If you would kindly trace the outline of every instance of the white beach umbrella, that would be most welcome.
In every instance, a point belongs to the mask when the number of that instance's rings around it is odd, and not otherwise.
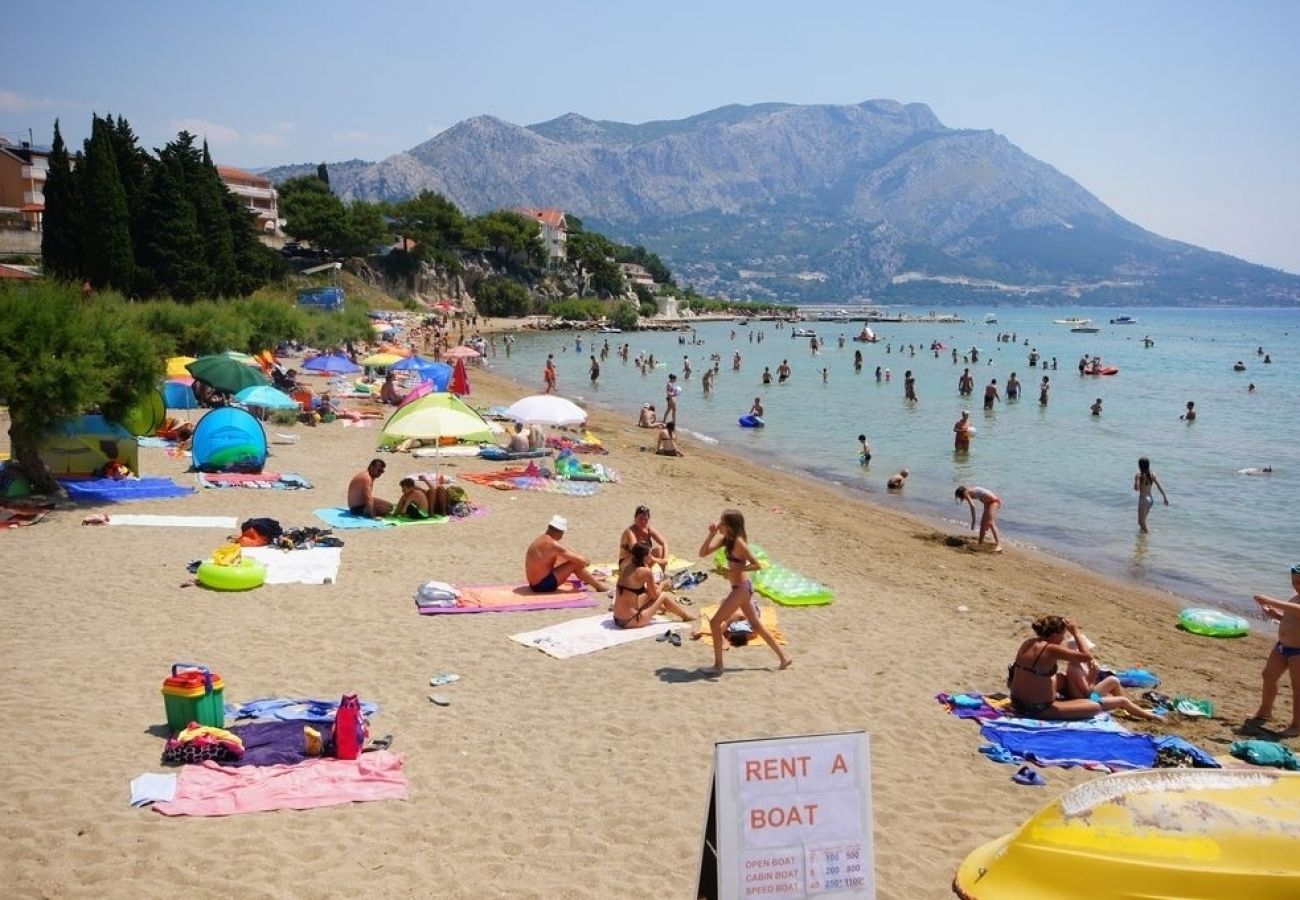
[[[569,426],[584,424],[587,418],[586,412],[570,400],[556,395],[543,394],[525,397],[517,401],[506,410],[506,416],[514,420],[527,424],[538,424],[552,426]]]

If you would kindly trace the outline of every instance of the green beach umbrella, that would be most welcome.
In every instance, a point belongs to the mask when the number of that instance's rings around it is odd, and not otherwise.
[[[204,356],[186,365],[186,369],[198,380],[209,385],[216,390],[231,394],[235,394],[247,387],[260,386],[268,386],[272,383],[260,370],[225,355]]]

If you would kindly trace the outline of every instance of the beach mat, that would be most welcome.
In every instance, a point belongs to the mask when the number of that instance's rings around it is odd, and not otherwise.
[[[329,584],[337,581],[341,560],[342,547],[316,547],[305,549],[283,550],[272,547],[244,547],[241,556],[256,560],[266,567],[266,584]]]
[[[111,526],[142,526],[167,527],[212,528],[234,530],[237,526],[237,517],[211,516],[182,516],[139,514],[114,514],[108,517],[107,524]]]
[[[294,473],[269,473],[253,474],[231,473],[198,473],[197,477],[199,484],[206,488],[230,488],[296,490],[312,489],[312,485],[302,476]]]
[[[557,659],[567,659],[635,641],[660,636],[664,627],[679,629],[688,627],[689,623],[657,616],[649,626],[632,629],[619,629],[608,614],[596,616],[573,620],[538,630],[511,635],[509,639],[525,646],[535,648]]]
[[[196,493],[196,488],[180,485],[166,477],[146,477],[148,478],[118,480],[108,479],[76,480],[59,480],[60,485],[65,489],[72,500],[79,503],[109,503],[172,498]]]
[[[811,606],[828,605],[833,602],[834,596],[832,589],[825,585],[778,564],[773,564],[752,574],[752,581],[755,591],[783,606]]]
[[[581,583],[567,582],[554,592],[542,594],[535,593],[525,585],[505,584],[471,585],[458,588],[460,596],[455,607],[421,606],[416,601],[419,615],[464,614],[490,612],[511,612],[569,608],[590,608],[598,605],[599,601]]]
[[[33,525],[43,520],[51,510],[47,508],[28,508],[0,507],[0,529],[7,529]]]
[[[314,515],[334,529],[379,529],[395,527],[392,522],[381,519],[370,518],[351,514],[346,508],[332,507],[334,508],[321,508],[313,510]]]
[[[785,645],[787,641],[778,621],[776,609],[770,604],[761,604],[759,610],[759,618],[764,627],[771,633],[778,644]],[[713,646],[712,634],[709,629],[709,624],[718,611],[720,605],[705,606],[700,611],[701,619],[700,642],[707,646]],[[735,649],[757,646],[766,647],[766,643],[756,634],[751,636],[748,643],[737,647],[727,641],[727,647]]]

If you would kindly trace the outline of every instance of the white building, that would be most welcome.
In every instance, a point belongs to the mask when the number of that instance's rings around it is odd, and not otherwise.
[[[259,232],[265,235],[280,236],[283,223],[278,214],[278,193],[270,179],[233,167],[220,165],[216,167],[219,175],[228,190],[239,198],[245,206],[256,218],[256,226]]]
[[[567,255],[567,224],[564,211],[557,209],[518,208],[518,212],[537,221],[541,229],[541,239],[546,249],[547,260],[548,264],[566,261]]]

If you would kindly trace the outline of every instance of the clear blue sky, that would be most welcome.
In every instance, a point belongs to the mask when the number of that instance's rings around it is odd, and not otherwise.
[[[148,147],[160,146],[182,128],[206,134],[218,161],[253,168],[288,162],[378,159],[414,146],[459,120],[484,113],[528,125],[572,111],[593,118],[635,122],[683,117],[734,102],[853,103],[875,98],[927,103],[949,127],[990,128],[1068,175],[1134,222],[1162,234],[1300,274],[1300,2],[1170,2],[1166,0],[879,2],[875,0],[621,3],[617,2],[338,2],[107,3],[73,0],[6,18],[6,64],[0,72],[0,133],[48,142],[57,116],[70,142],[84,138],[92,111],[125,115]]]

